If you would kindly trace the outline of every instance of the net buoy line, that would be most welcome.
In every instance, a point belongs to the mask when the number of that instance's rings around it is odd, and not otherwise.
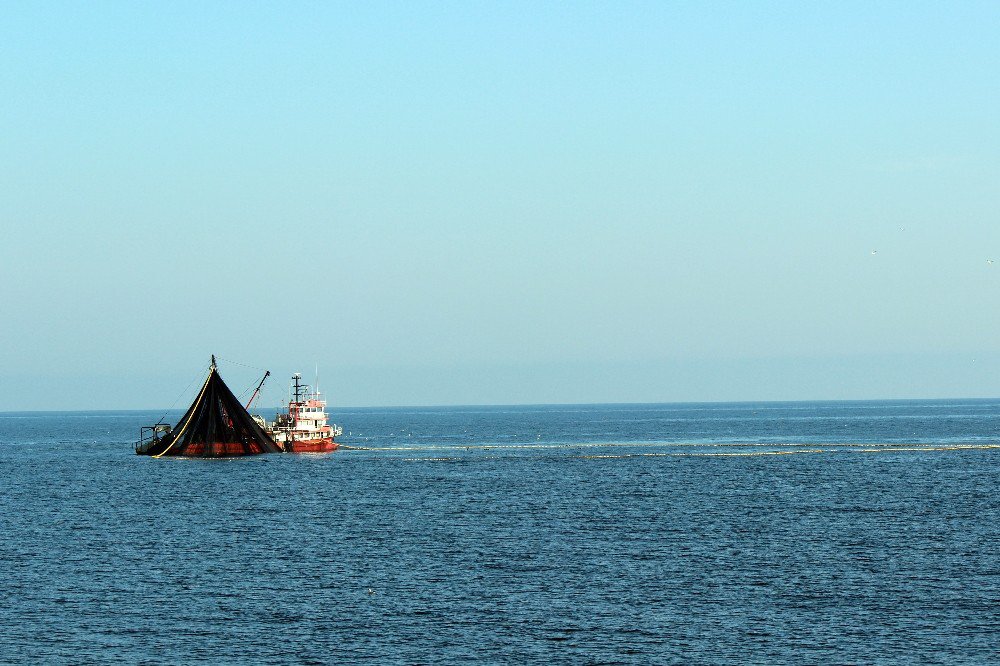
[[[638,442],[632,443],[622,442],[602,443],[563,443],[541,444],[486,444],[452,445],[396,446],[354,446],[341,443],[339,448],[348,450],[369,451],[399,452],[406,451],[432,451],[436,450],[449,451],[470,450],[515,449],[557,449],[590,448],[627,447],[635,448],[642,447],[687,447],[758,446],[758,444],[738,443],[699,443],[677,442]],[[767,444],[766,446],[816,446],[813,444]]]
[[[845,454],[860,453],[864,454],[881,453],[926,452],[945,452],[996,449],[1000,449],[1000,444],[985,444],[981,445],[957,445],[918,447],[906,446],[894,446],[874,448],[870,446],[849,448],[844,447],[821,449],[808,449],[792,451],[729,452],[655,452],[624,454],[598,454],[575,456],[579,458],[592,459],[605,459],[647,457],[746,457],[815,454]]]
[[[998,443],[988,445],[969,445],[930,447],[852,448],[809,449],[782,451],[709,452],[649,452],[618,454],[583,454],[566,457],[576,459],[603,460],[601,459],[655,458],[731,457],[736,458],[785,456],[815,454],[861,454],[884,453],[891,454],[909,451],[926,452],[948,452],[991,449],[1000,449]],[[493,455],[482,457],[443,456],[416,458],[400,458],[405,462],[439,462],[481,460],[500,460],[502,456]]]
[[[381,452],[451,451],[451,452],[529,449],[558,449],[679,447],[684,448],[740,448],[757,447],[769,449],[756,451],[685,451],[581,454],[569,457],[589,459],[607,459],[641,457],[746,457],[813,454],[923,452],[941,452],[1000,449],[999,443],[928,445],[873,443],[776,444],[754,444],[724,443],[710,444],[688,443],[584,443],[576,444],[475,445],[461,446],[393,447],[361,447],[341,444],[340,449],[345,450]],[[403,458],[409,461],[422,460],[433,461],[462,459],[458,456],[420,458]],[[495,459],[500,456],[489,456],[486,458]]]

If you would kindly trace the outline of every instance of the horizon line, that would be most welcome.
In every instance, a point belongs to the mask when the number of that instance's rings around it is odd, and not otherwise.
[[[1000,400],[998,396],[985,396],[975,397],[960,397],[906,398],[846,398],[802,399],[791,400],[783,399],[751,400],[702,400],[635,402],[630,401],[616,402],[518,403],[415,404],[381,405],[360,405],[344,406],[338,410],[328,410],[328,414],[346,410],[411,409],[437,409],[446,408],[459,409],[484,408],[551,407],[649,406],[670,405],[733,405],[831,403],[860,403],[985,401]],[[163,408],[111,408],[109,409],[50,409],[44,410],[30,409],[0,410],[0,416],[7,415],[73,413],[115,413],[128,412],[135,413],[159,411]],[[187,411],[184,407],[164,409],[164,413]],[[262,409],[280,409],[279,405]]]

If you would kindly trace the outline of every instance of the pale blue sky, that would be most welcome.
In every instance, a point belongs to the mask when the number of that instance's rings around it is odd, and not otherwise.
[[[333,403],[354,405],[1000,396],[1000,3],[977,3],[626,3],[23,3],[0,5],[0,334],[0,409],[166,407],[215,354],[285,374],[319,365]],[[240,390],[254,374],[231,367],[226,376]]]

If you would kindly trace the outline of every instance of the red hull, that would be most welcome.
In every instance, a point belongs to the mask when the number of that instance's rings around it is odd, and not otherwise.
[[[183,457],[234,457],[265,454],[269,452],[257,444],[246,445],[239,443],[216,442],[204,443],[198,442],[184,447],[183,451],[175,454],[168,449],[162,452],[161,455],[175,455]]]
[[[331,439],[319,439],[317,440],[298,440],[286,445],[286,452],[293,453],[323,453],[335,451],[340,444]]]

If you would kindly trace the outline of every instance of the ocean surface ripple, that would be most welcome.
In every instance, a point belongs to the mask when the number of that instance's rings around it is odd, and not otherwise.
[[[0,663],[321,663],[375,660],[384,663],[615,663],[619,664],[996,663],[1000,660],[1000,401],[955,401],[354,409],[334,413],[345,432],[342,450],[330,455],[274,455],[232,460],[154,460],[131,453],[139,428],[161,415],[153,412],[0,413]]]

